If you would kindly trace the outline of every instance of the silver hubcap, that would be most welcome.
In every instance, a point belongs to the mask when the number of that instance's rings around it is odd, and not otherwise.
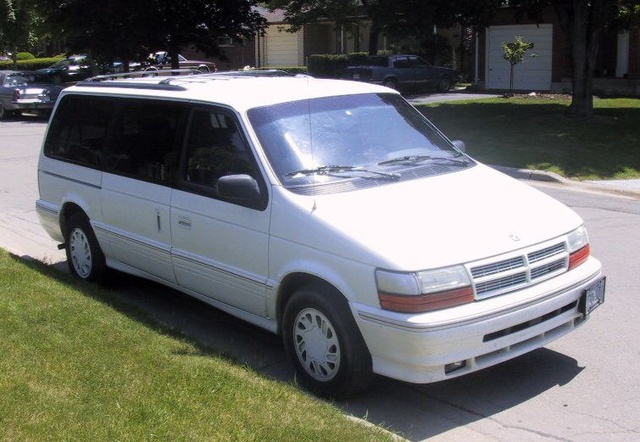
[[[91,251],[88,239],[82,230],[77,228],[72,231],[69,239],[70,255],[74,269],[80,277],[85,278],[90,275],[92,267],[92,258]]]
[[[298,358],[307,373],[315,379],[322,381],[329,381],[336,375],[339,369],[341,356],[339,342],[334,327],[324,314],[315,309],[308,308],[301,311],[296,318],[294,330],[294,338],[295,350]]]

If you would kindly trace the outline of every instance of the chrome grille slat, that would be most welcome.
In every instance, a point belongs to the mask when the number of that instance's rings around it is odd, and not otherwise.
[[[530,263],[534,263],[539,261],[560,254],[564,254],[565,250],[564,244],[561,243],[544,249],[539,251],[533,252],[528,254],[528,259]]]
[[[498,256],[493,260],[480,262],[476,265],[470,264],[468,268],[472,278],[476,299],[482,299],[510,292],[543,281],[568,270],[568,254],[564,241],[547,244],[525,249],[520,254],[514,253],[507,256]]]
[[[502,261],[478,267],[472,268],[472,275],[475,279],[495,274],[500,273],[525,266],[524,257],[519,257],[511,259]]]

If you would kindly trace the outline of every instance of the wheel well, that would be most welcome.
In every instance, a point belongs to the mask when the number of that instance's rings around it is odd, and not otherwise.
[[[74,203],[66,203],[62,208],[60,215],[60,225],[61,231],[66,240],[67,222],[73,215],[77,213],[81,213],[86,216],[85,212],[81,207]]]
[[[347,303],[347,300],[337,288],[323,279],[316,276],[304,273],[295,273],[287,276],[280,285],[277,297],[277,311],[278,333],[281,334],[282,319],[287,303],[293,295],[300,287],[313,285],[322,288],[329,296],[334,297],[337,302],[341,301]]]

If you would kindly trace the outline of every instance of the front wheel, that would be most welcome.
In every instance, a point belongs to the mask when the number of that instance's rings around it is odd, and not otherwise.
[[[303,387],[321,396],[333,398],[345,398],[357,393],[367,387],[373,377],[370,354],[350,312],[347,302],[333,289],[319,284],[299,289],[292,297],[285,308],[283,320],[283,337],[285,348],[296,369],[297,378]]]
[[[101,281],[105,273],[106,268],[104,255],[100,248],[94,233],[86,217],[78,212],[70,217],[67,224],[66,247],[67,262],[72,273],[79,278],[88,281]]]

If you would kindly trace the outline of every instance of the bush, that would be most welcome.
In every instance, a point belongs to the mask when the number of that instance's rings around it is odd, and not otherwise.
[[[307,74],[308,72],[307,67],[305,66],[267,66],[269,67],[260,68],[258,69],[265,70],[273,69],[282,70],[288,72],[288,73],[293,75],[300,74]]]
[[[18,60],[16,70],[36,70],[50,66],[61,59],[60,57],[54,57],[52,58],[36,58],[24,60]],[[13,61],[9,60],[10,61],[0,61],[0,70],[13,70],[14,66]]]
[[[308,68],[309,74],[315,77],[322,78],[342,78],[346,66],[358,65],[363,64],[367,58],[367,53],[352,53],[350,54],[314,54],[309,57]]]
[[[31,60],[35,59],[35,56],[32,54],[28,52],[19,52],[16,54],[16,58],[18,61],[27,60]]]

